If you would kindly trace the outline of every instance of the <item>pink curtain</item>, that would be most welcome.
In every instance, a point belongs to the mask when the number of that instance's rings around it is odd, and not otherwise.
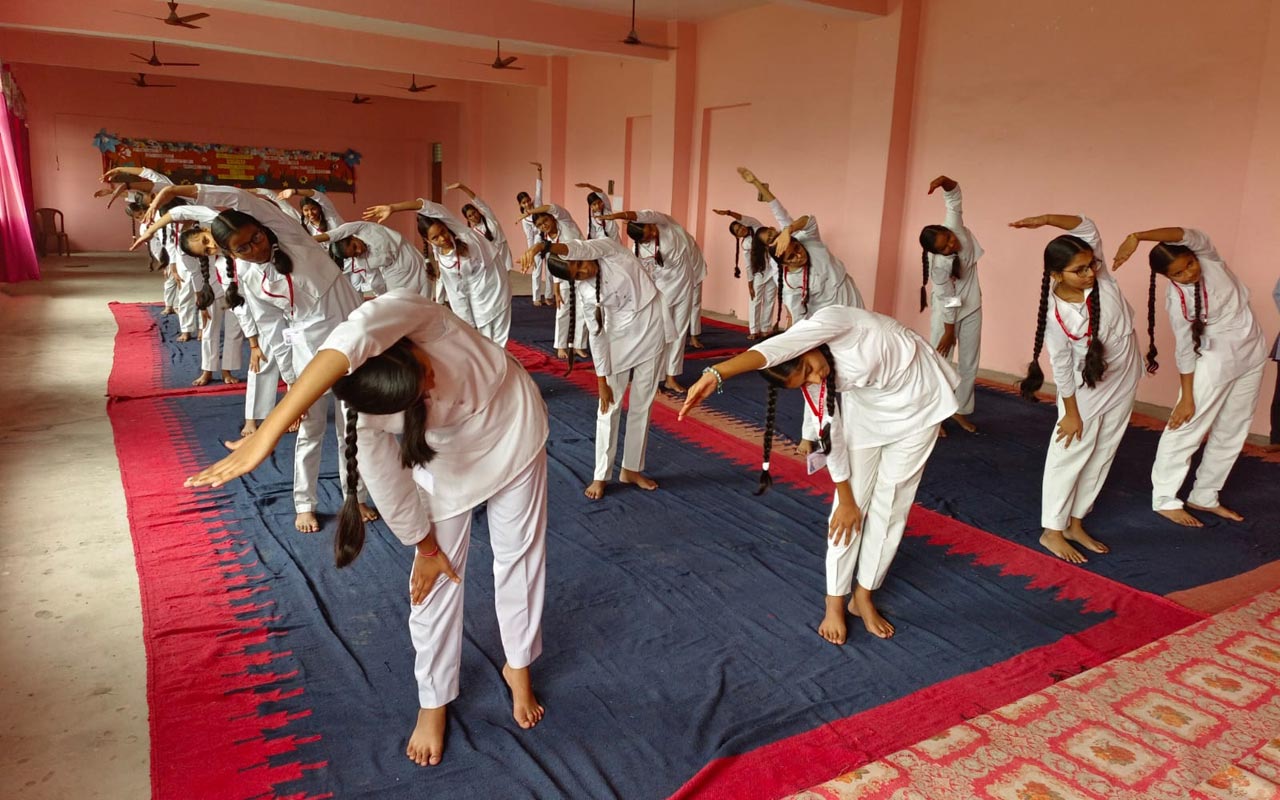
[[[0,117],[0,282],[14,282],[40,279],[31,219],[29,149],[25,125],[9,108],[1,94],[0,103],[4,105],[3,113]]]

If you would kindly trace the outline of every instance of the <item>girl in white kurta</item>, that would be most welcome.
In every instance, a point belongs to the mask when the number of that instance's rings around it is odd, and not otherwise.
[[[826,612],[818,633],[837,646],[846,641],[845,600],[857,575],[848,609],[860,617],[867,630],[882,639],[892,636],[895,628],[878,613],[871,596],[881,586],[901,540],[926,461],[937,439],[939,423],[955,412],[956,373],[922,337],[886,316],[848,306],[829,306],[740,355],[709,368],[691,389],[680,416],[719,389],[722,382],[742,373],[759,369],[770,385],[768,419],[772,420],[778,388],[802,389],[819,419],[823,452],[810,454],[811,469],[825,464],[837,489],[829,525],[826,567]],[[772,484],[768,473],[772,434],[771,424],[765,432],[761,493]]]
[[[570,320],[570,282],[551,275],[552,289],[556,310],[554,336],[554,344],[559,358],[569,358],[568,349],[572,346],[577,357],[585,357],[588,335],[587,320],[582,315]],[[529,215],[539,234],[538,243],[564,243],[585,239],[580,228],[568,210],[556,204],[545,204],[532,210]],[[579,296],[592,291],[588,284],[576,288]],[[546,264],[534,268],[546,270]]]
[[[1152,470],[1153,510],[1180,525],[1199,527],[1203,523],[1187,512],[1178,495],[1193,455],[1204,442],[1204,452],[1185,506],[1240,522],[1244,517],[1222,505],[1218,496],[1245,442],[1258,400],[1267,354],[1267,343],[1249,305],[1249,292],[1221,259],[1208,237],[1200,230],[1169,227],[1129,234],[1115,257],[1115,269],[1132,255],[1140,241],[1156,242],[1150,253],[1151,271],[1148,312],[1148,335],[1154,332],[1156,274],[1169,278],[1165,301],[1177,345],[1175,357],[1181,378],[1180,397],[1161,436]],[[1148,358],[1148,371],[1156,371],[1156,349],[1152,338]]]
[[[540,234],[531,216],[533,210],[543,205],[542,165],[537,162],[531,162],[537,169],[534,194],[530,196],[528,192],[522,191],[517,193],[516,197],[521,217],[521,226],[526,238],[526,250],[540,240]],[[533,306],[554,305],[552,278],[545,268],[545,264],[540,261],[532,270],[532,302]]]
[[[462,216],[470,227],[494,245],[498,252],[498,259],[509,271],[515,268],[512,251],[504,229],[491,207],[463,183],[452,183],[445,190],[460,190],[468,196],[471,202],[464,204],[461,208]]]
[[[193,198],[198,205],[226,209],[209,225],[219,247],[235,256],[239,285],[285,383],[291,385],[331,331],[357,307],[361,300],[326,253],[302,227],[270,201],[234,187],[203,185],[165,187],[156,197],[152,208],[174,196]],[[300,532],[317,532],[320,526],[316,513],[322,441],[331,405],[329,394],[318,398],[301,421],[296,442],[294,483],[295,525]],[[334,424],[340,442],[345,436],[345,414],[339,403]],[[370,520],[377,517],[373,510],[362,504],[362,511]]]
[[[734,278],[741,278],[741,264],[744,254],[748,267],[748,288],[750,297],[748,341],[763,338],[774,331],[775,306],[778,296],[778,269],[776,260],[768,256],[765,247],[759,247],[764,258],[753,257],[757,243],[755,233],[765,227],[758,219],[730,210],[715,209],[713,213],[731,217],[729,231],[735,242]]]
[[[1076,564],[1088,560],[1072,543],[1096,553],[1108,553],[1108,547],[1086,533],[1082,520],[1090,512],[1104,484],[1128,424],[1142,372],[1132,310],[1105,264],[1102,242],[1094,222],[1082,216],[1052,214],[1026,218],[1011,224],[1017,228],[1037,228],[1047,224],[1067,231],[1045,247],[1039,311],[1033,355],[1027,377],[1019,384],[1023,397],[1033,401],[1044,380],[1038,361],[1042,345],[1048,350],[1057,391],[1058,421],[1049,443],[1043,479],[1041,545],[1060,558]]]
[[[508,266],[500,261],[497,250],[492,243],[472,229],[443,205],[420,198],[393,204],[372,206],[364,212],[365,220],[382,223],[393,213],[410,210],[418,212],[418,230],[431,246],[450,306],[455,314],[500,346],[506,347],[511,323],[511,297]]]
[[[178,314],[180,333],[175,341],[186,342],[196,337],[201,326],[190,274],[187,267],[182,261],[177,242],[177,230],[168,226],[151,239],[150,250],[153,259],[165,267],[164,300],[163,314]],[[122,175],[138,176],[156,192],[173,185],[173,181],[165,175],[149,168],[124,166],[110,169],[102,176],[105,182]],[[175,208],[182,200],[171,203]],[[152,208],[156,207],[153,201]]]
[[[184,245],[190,239],[188,231],[193,235],[203,229],[197,226],[189,226],[178,235],[179,257],[191,276],[197,307],[200,311],[202,323],[200,334],[202,372],[191,384],[195,386],[208,385],[214,372],[220,372],[224,384],[240,383],[231,371],[241,369],[243,333],[238,323],[225,321],[225,292],[221,275],[213,270],[210,258]],[[173,209],[168,216],[173,220],[197,222],[207,226],[218,214],[215,210],[193,205],[185,205]]]
[[[587,196],[588,214],[587,239],[612,238],[621,242],[619,229],[616,221],[611,219],[604,219],[604,216],[613,213],[612,205],[607,193],[602,189],[589,183],[577,183],[575,187],[590,190]]]
[[[648,490],[657,489],[657,483],[643,474],[652,402],[662,373],[665,345],[677,335],[666,302],[639,260],[613,237],[557,243],[544,242],[534,246],[522,257],[522,265],[529,269],[538,258],[548,258],[548,268],[569,285],[570,317],[582,316],[593,321],[590,343],[599,394],[594,475],[584,494],[592,500],[603,496],[614,470],[622,402],[630,387],[625,444],[619,481]],[[590,285],[590,293],[579,291]]]
[[[291,419],[331,387],[347,403],[350,417],[345,459],[358,465],[396,538],[416,549],[410,580],[410,632],[415,650],[419,714],[406,753],[418,765],[439,764],[443,753],[447,705],[458,696],[463,632],[463,589],[473,511],[486,504],[493,561],[496,611],[507,663],[501,671],[513,694],[513,716],[521,728],[532,728],[544,715],[532,688],[529,666],[541,653],[541,622],[545,592],[546,468],[547,413],[537,386],[515,359],[442,306],[409,291],[394,290],[363,305],[333,331],[276,410],[237,453],[189,480],[188,485],[219,485],[256,467],[268,456]],[[345,505],[335,547],[336,565],[343,567],[360,555],[365,529],[354,502]]]
[[[931,181],[929,194],[942,187],[946,211],[943,225],[926,225],[918,237],[922,248],[921,312],[926,307],[928,296],[932,295],[931,341],[942,355],[949,358],[954,350],[961,380],[957,396],[959,407],[955,420],[965,430],[972,432],[977,429],[968,419],[974,408],[976,379],[980,353],[982,317],[981,291],[976,267],[984,252],[979,242],[963,222],[962,195],[958,183],[943,175]]]
[[[379,295],[391,290],[403,288],[426,297],[432,297],[432,289],[423,255],[396,231],[381,224],[359,221],[342,224],[326,233],[316,235],[316,240],[321,243],[328,242],[331,257],[344,263],[344,272],[348,271],[344,262],[350,262],[350,273],[362,275],[372,294]]]
[[[666,378],[661,388],[666,392],[680,394],[686,390],[678,381],[684,370],[685,347],[695,306],[695,295],[707,273],[705,259],[693,236],[671,216],[652,210],[640,210],[604,215],[601,219],[621,219],[629,221],[627,232],[634,244],[635,255],[642,260],[669,305],[678,335],[677,340],[668,344],[665,362]]]
[[[279,192],[274,198],[284,211],[302,223],[308,232],[313,235],[328,233],[346,222],[325,192],[308,189],[287,188]],[[288,201],[295,196],[301,198],[300,211],[295,209]]]

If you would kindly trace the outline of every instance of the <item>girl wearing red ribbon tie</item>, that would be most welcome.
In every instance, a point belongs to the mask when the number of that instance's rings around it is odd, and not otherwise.
[[[769,467],[777,389],[802,389],[820,428],[818,447],[807,456],[811,474],[826,466],[836,489],[827,535],[825,615],[818,632],[827,641],[841,646],[847,638],[846,597],[853,591],[847,610],[860,618],[868,631],[879,638],[891,638],[895,628],[879,614],[871,597],[881,586],[900,543],[925,463],[935,444],[941,422],[956,412],[957,374],[925,339],[889,317],[855,307],[834,305],[823,308],[785,331],[726,361],[707,368],[691,388],[680,413],[685,414],[732,377],[757,369],[770,385],[760,493],[771,486]]]
[[[1083,216],[1047,214],[1010,223],[1014,228],[1037,228],[1047,225],[1068,231],[1045,246],[1040,303],[1033,355],[1026,378],[1018,385],[1024,398],[1033,401],[1045,378],[1038,363],[1042,347],[1048,350],[1057,391],[1058,421],[1048,446],[1042,488],[1042,546],[1070,563],[1084,563],[1088,559],[1074,545],[1095,553],[1107,553],[1109,548],[1088,534],[1082,524],[1103,487],[1129,421],[1142,371],[1131,309],[1105,265],[1101,239],[1094,222]]]
[[[1197,229],[1170,227],[1134,233],[1125,239],[1114,260],[1116,270],[1132,255],[1141,241],[1156,242],[1148,257],[1151,269],[1148,310],[1148,335],[1154,331],[1156,274],[1170,279],[1165,298],[1176,342],[1175,360],[1181,379],[1180,396],[1159,443],[1152,471],[1153,510],[1177,524],[1197,528],[1203,524],[1186,510],[1177,495],[1189,468],[1191,458],[1204,440],[1204,451],[1186,507],[1240,522],[1243,517],[1220,503],[1219,493],[1243,446],[1258,401],[1268,345],[1249,305],[1249,292],[1224,263],[1207,236]],[[1156,348],[1152,340],[1148,356],[1148,371],[1156,371]]]

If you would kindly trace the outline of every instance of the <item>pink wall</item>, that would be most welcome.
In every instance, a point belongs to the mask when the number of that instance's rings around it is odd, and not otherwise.
[[[249,91],[241,84],[184,80],[185,90],[139,90],[126,84],[120,74],[15,63],[12,70],[27,96],[30,115],[35,204],[62,208],[74,250],[116,250],[128,245],[129,226],[118,204],[107,212],[104,201],[91,199],[102,174],[101,154],[91,145],[94,134],[103,127],[120,136],[341,151],[352,147],[364,156],[357,172],[357,196],[334,193],[335,206],[350,219],[372,203],[416,197],[429,186],[430,144],[442,140],[448,152],[458,150],[458,113],[456,104],[379,99],[373,104],[360,107],[333,102],[328,94],[259,86]],[[393,223],[404,234],[414,231],[412,220],[406,217]],[[195,119],[186,108],[206,109],[205,117]],[[277,110],[289,109],[286,117]]]

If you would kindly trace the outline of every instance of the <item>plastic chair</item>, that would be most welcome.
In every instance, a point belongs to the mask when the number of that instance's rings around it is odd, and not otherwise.
[[[64,219],[63,212],[54,208],[37,208],[35,212],[37,224],[37,248],[39,255],[43,256],[47,255],[47,245],[49,237],[55,237],[55,241],[58,255],[71,256],[69,238],[64,229]]]

